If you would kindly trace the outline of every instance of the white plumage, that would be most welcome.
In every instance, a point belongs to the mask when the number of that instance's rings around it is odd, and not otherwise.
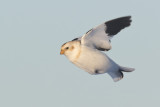
[[[92,29],[85,34],[81,37],[68,42],[61,46],[61,54],[63,54],[74,64],[80,68],[91,74],[100,74],[107,73],[112,77],[115,82],[123,78],[123,74],[122,71],[125,72],[130,72],[134,70],[133,68],[129,68],[120,66],[117,64],[104,53],[100,51],[104,51],[112,49],[111,48],[110,41],[111,37],[116,34],[122,29],[130,25],[131,20],[129,19],[132,17],[128,16],[126,17],[118,18],[104,23],[104,24],[99,25],[99,26]]]

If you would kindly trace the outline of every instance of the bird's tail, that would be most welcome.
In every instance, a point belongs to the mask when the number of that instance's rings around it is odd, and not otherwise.
[[[116,82],[122,79],[123,77],[123,72],[131,72],[135,70],[136,69],[132,68],[124,67],[120,66],[119,70],[115,71],[109,71],[107,72],[112,78],[114,82]]]
[[[132,68],[124,67],[120,66],[120,71],[125,72],[131,72],[135,70],[136,69]]]

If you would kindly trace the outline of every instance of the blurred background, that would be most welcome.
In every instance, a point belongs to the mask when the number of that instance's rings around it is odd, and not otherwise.
[[[135,1],[123,0],[119,1],[115,0],[69,0],[65,1],[59,0],[2,0],[0,2],[0,106],[3,107],[99,107],[143,107],[160,106],[160,87],[159,83],[160,79],[159,77],[160,73],[159,69],[160,47],[160,35],[159,31],[160,21],[159,7],[160,1],[158,0],[133,0]],[[68,61],[66,57],[60,55],[60,48],[62,44],[82,35],[92,28],[108,20],[129,15],[131,15],[133,20],[131,26],[123,30],[112,39],[112,50],[105,53],[117,63],[123,66],[133,67],[137,70],[131,73],[125,73],[124,78],[120,81],[115,83],[108,74],[96,75],[97,76],[91,75],[78,68]]]

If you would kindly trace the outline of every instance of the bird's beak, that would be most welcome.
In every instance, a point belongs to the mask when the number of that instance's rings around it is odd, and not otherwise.
[[[64,54],[65,51],[63,50],[62,49],[60,53],[61,55]]]

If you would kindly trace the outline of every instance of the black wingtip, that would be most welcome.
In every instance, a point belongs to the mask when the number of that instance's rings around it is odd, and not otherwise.
[[[131,17],[132,16],[124,16],[126,17],[122,17],[118,18],[105,22],[106,27],[106,31],[105,32],[110,36],[116,35],[116,34],[126,27],[130,26],[131,22],[132,22]]]

